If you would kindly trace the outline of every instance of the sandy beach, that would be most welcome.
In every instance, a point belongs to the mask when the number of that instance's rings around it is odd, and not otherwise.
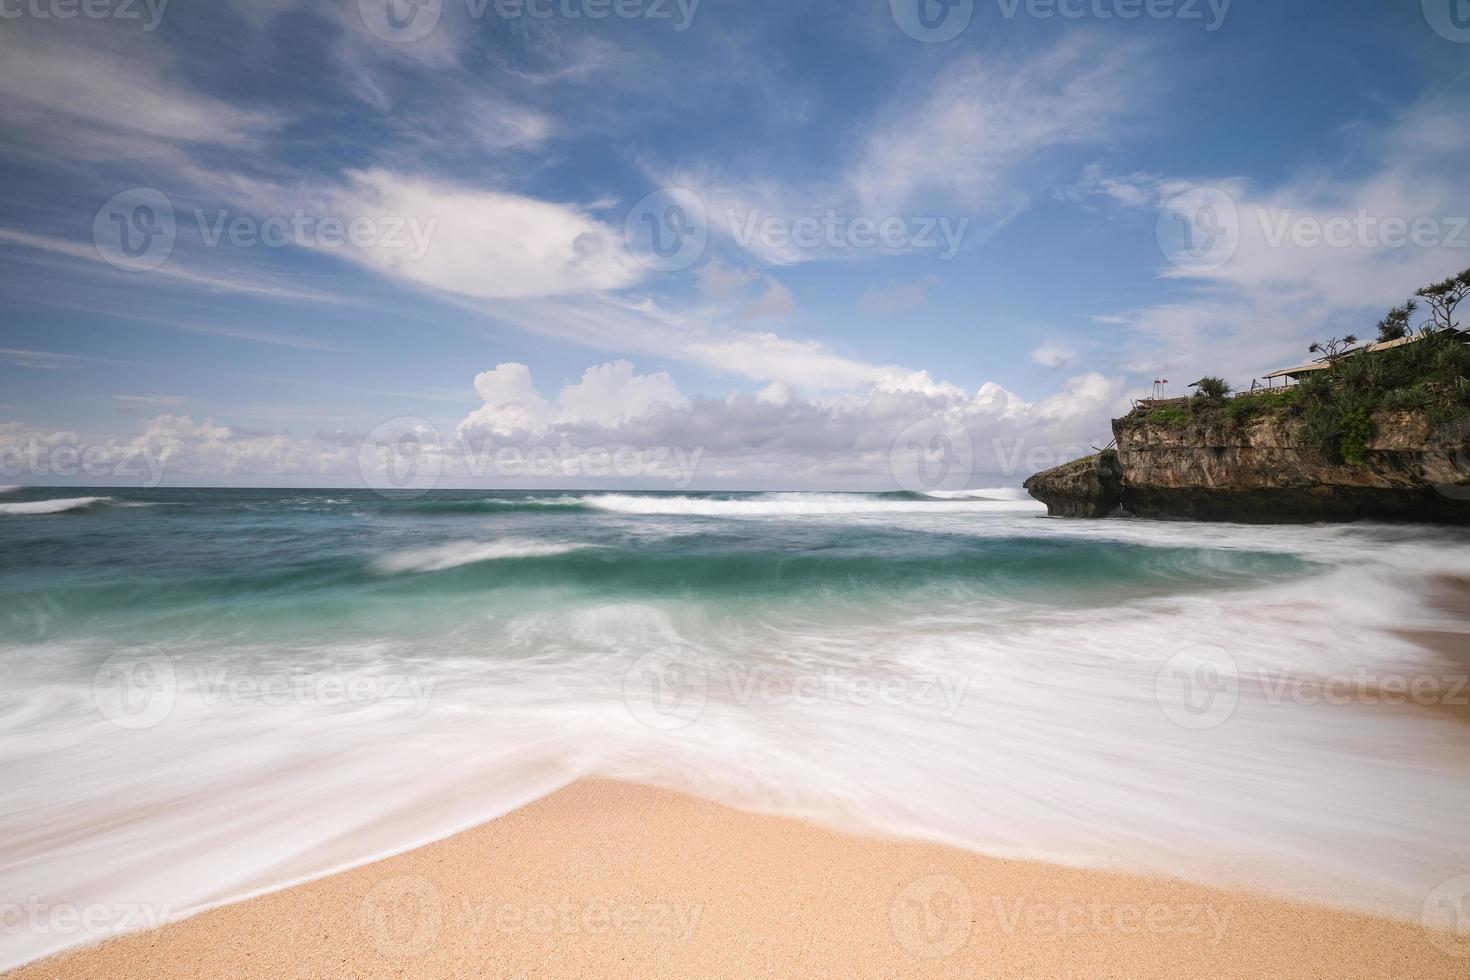
[[[928,844],[853,838],[795,821],[740,812],[666,791],[606,781],[585,781],[496,821],[439,843],[312,883],[203,913],[155,931],[129,935],[14,971],[13,978],[378,977],[887,977],[1465,977],[1470,959],[1453,956],[1453,936],[1431,936],[1416,926],[1178,883],[995,859]]]

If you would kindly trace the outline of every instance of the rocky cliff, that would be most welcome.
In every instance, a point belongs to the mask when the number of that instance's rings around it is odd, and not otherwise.
[[[1046,505],[1053,517],[1099,517],[1118,509],[1139,517],[1266,523],[1369,520],[1470,524],[1470,427],[1433,427],[1423,411],[1378,412],[1372,416],[1372,434],[1357,462],[1333,461],[1309,445],[1301,422],[1289,416],[1269,415],[1233,425],[1218,414],[1201,419],[1188,412],[1165,413],[1141,411],[1115,421],[1116,453],[1093,457],[1035,475],[1025,488]]]

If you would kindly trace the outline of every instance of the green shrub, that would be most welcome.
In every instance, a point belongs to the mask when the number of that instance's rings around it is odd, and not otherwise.
[[[1433,403],[1434,399],[1432,393],[1422,385],[1414,385],[1387,392],[1382,399],[1381,405],[1385,410],[1410,411],[1424,409]]]
[[[1148,416],[1148,421],[1172,427],[1182,427],[1188,425],[1193,419],[1191,413],[1181,406],[1167,406],[1162,408],[1153,409]]]
[[[1193,386],[1198,389],[1195,397],[1216,400],[1224,400],[1231,392],[1231,387],[1223,378],[1208,376],[1199,381]]]
[[[1239,395],[1226,403],[1226,418],[1232,426],[1240,428],[1261,417],[1287,414],[1295,407],[1297,399],[1297,391],[1294,387],[1276,391]]]
[[[1457,331],[1431,328],[1416,340],[1387,350],[1349,354],[1318,344],[1319,350],[1335,356],[1327,369],[1309,375],[1292,390],[1294,400],[1284,407],[1301,418],[1304,440],[1329,461],[1364,465],[1373,435],[1373,415],[1381,410],[1424,411],[1432,426],[1452,425],[1470,421],[1470,345]],[[1393,311],[1380,325],[1380,335],[1386,339],[1412,335],[1410,325],[1415,308],[1412,303]],[[1257,406],[1232,408],[1232,418],[1243,422],[1265,410]],[[1450,314],[1438,316],[1437,323]]]
[[[1338,455],[1346,462],[1355,466],[1366,465],[1368,447],[1374,436],[1374,425],[1368,413],[1361,408],[1353,410],[1344,416],[1341,423],[1341,433],[1338,445]]]

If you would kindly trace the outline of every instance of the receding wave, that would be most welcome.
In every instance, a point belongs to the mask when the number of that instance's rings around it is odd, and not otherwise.
[[[48,515],[69,512],[90,510],[113,503],[113,497],[87,497],[60,499],[18,503],[8,503],[0,504],[0,515],[20,516],[25,515]]]
[[[526,540],[509,539],[493,541],[464,541],[401,551],[380,557],[374,564],[379,571],[392,574],[436,572],[484,562],[501,560],[552,557],[582,550],[584,546],[571,543],[551,543]]]
[[[1015,500],[971,499],[958,500],[896,499],[890,495],[852,494],[772,493],[746,498],[726,498],[605,494],[583,498],[585,505],[597,510],[630,515],[720,517],[816,516],[828,515],[1045,512],[1036,502]]]

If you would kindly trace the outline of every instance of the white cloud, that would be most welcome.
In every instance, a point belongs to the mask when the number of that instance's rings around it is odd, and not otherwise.
[[[1061,200],[1082,203],[1093,197],[1105,197],[1124,207],[1131,208],[1157,207],[1161,202],[1158,198],[1160,175],[1141,171],[1121,176],[1108,176],[1101,164],[1093,163],[1085,167],[1082,176],[1076,184],[1059,190],[1056,196]]]
[[[132,50],[82,42],[106,37],[79,22],[62,30],[8,20],[0,36],[0,122],[7,134],[5,144],[22,135],[25,142],[83,158],[111,160],[121,155],[140,159],[159,156],[161,144],[203,143],[241,148],[279,125],[281,120],[272,114],[240,108],[188,90],[171,77],[172,64],[165,46],[144,34],[136,46],[147,49],[147,57],[140,57]]]
[[[1093,317],[1097,322],[1120,326],[1119,366],[1136,373],[1219,374],[1241,387],[1265,371],[1300,361],[1312,341],[1348,333],[1369,334],[1376,319],[1421,286],[1470,266],[1470,213],[1463,191],[1463,157],[1470,149],[1470,110],[1460,103],[1433,101],[1415,105],[1380,133],[1358,136],[1363,158],[1350,176],[1330,177],[1317,171],[1271,188],[1261,188],[1241,178],[1204,177],[1190,180],[1135,174],[1127,178],[1108,178],[1090,168],[1081,183],[1127,207],[1140,208],[1151,225],[1159,208],[1177,194],[1199,187],[1221,188],[1233,200],[1234,212],[1223,216],[1224,227],[1238,230],[1239,246],[1219,268],[1171,265],[1159,254],[1160,275],[1184,286],[1184,296],[1173,302]],[[1383,235],[1385,220],[1401,221],[1405,227],[1426,219],[1442,236],[1419,245]],[[1336,227],[1339,244],[1291,233],[1298,224],[1310,231]]]
[[[552,414],[551,405],[537,392],[529,368],[524,364],[506,363],[479,375],[475,382],[475,388],[485,404],[465,419],[461,426],[461,431],[483,431],[503,436],[523,432],[542,431],[549,422]]]
[[[1031,355],[1031,360],[1040,365],[1054,369],[1068,366],[1075,362],[1077,358],[1076,351],[1059,343],[1049,342],[1035,349]]]
[[[1051,150],[1103,140],[1123,114],[1138,109],[1144,63],[1135,45],[1077,39],[1066,41],[1030,58],[961,58],[937,76],[895,87],[898,93],[839,159],[838,172],[813,181],[787,181],[775,160],[767,172],[739,176],[715,163],[655,174],[663,185],[692,188],[704,202],[712,227],[767,263],[782,264],[879,254],[886,250],[829,247],[825,230],[813,248],[744,233],[766,218],[824,220],[830,210],[840,219],[966,220],[960,239],[975,226],[997,227],[1022,210],[1039,188],[1036,163]],[[909,224],[914,239],[933,237]]]
[[[908,94],[891,108],[887,119],[869,135],[863,153],[848,175],[860,201],[873,212],[902,213],[923,201],[937,200],[992,214],[1014,212],[1028,197],[1022,178],[1026,163],[1047,150],[1100,140],[1124,111],[1139,107],[1140,57],[1135,45],[1072,39],[1025,60],[971,58],[958,63],[928,87],[925,97],[916,106]]]
[[[0,359],[16,367],[50,370],[55,370],[82,366],[92,359],[77,355],[17,348],[0,348]]]
[[[115,394],[111,397],[116,401],[128,406],[155,409],[159,408],[174,407],[182,404],[187,400],[180,396],[150,394],[152,395],[137,395]]]
[[[16,229],[0,227],[0,245],[11,245],[77,260],[103,268],[108,275],[151,285],[154,277],[215,292],[247,294],[276,299],[310,302],[340,302],[344,298],[307,289],[273,283],[248,272],[238,270],[216,274],[197,271],[175,255],[149,273],[146,277],[117,269],[105,260],[94,244],[86,244],[50,236],[33,234]]]
[[[627,252],[620,230],[597,220],[581,209],[521,196],[439,182],[376,170],[349,175],[351,183],[333,194],[338,214],[373,217],[380,220],[415,219],[428,236],[427,247],[416,257],[413,249],[382,244],[345,251],[347,256],[379,272],[425,287],[480,299],[523,298],[621,289],[640,281],[647,271]]]
[[[756,380],[784,380],[823,389],[847,389],[874,382],[896,369],[889,367],[879,367],[841,356],[819,342],[787,339],[772,333],[761,333],[732,331],[723,336],[688,341],[679,352],[684,358],[714,369]]]
[[[615,428],[632,419],[640,418],[662,409],[679,409],[687,405],[687,399],[678,389],[670,375],[664,372],[641,376],[635,374],[634,364],[621,360],[587,369],[580,383],[563,389],[557,400],[557,422],[564,424],[590,423],[607,428]]]
[[[889,490],[912,481],[899,452],[915,430],[936,424],[974,445],[964,461],[973,486],[1015,484],[1033,471],[1079,456],[1108,433],[1108,420],[1126,405],[1123,381],[1091,373],[1067,380],[1059,392],[1032,403],[993,383],[973,393],[920,372],[889,377],[860,391],[831,398],[806,398],[789,384],[777,381],[758,393],[687,399],[667,373],[639,374],[628,361],[595,366],[551,400],[541,395],[525,365],[505,364],[478,376],[475,387],[485,404],[465,417],[455,433],[416,424],[427,452],[435,454],[445,481],[497,486],[516,483],[478,454],[516,447],[528,456],[549,451],[569,458],[627,449],[647,460],[640,485],[659,486],[688,474],[687,462],[699,460],[695,483],[705,487],[754,486]],[[161,415],[147,420],[133,436],[86,441],[73,432],[48,432],[16,422],[0,424],[0,455],[47,453],[52,446],[101,447],[115,459],[144,457],[131,479],[144,480],[158,461],[166,483],[183,484],[224,480],[248,484],[288,478],[338,486],[362,486],[362,434],[328,433],[307,437],[248,431],[187,415]],[[116,484],[124,474],[106,473],[92,481]],[[553,472],[536,485],[562,486]],[[39,483],[50,474],[32,474]]]
[[[629,361],[618,361],[588,368],[579,384],[564,388],[553,404],[538,393],[528,366],[514,363],[503,364],[477,378],[475,387],[485,404],[465,418],[459,428],[462,435],[491,434],[504,437],[519,434],[543,434],[553,426],[590,425],[606,429],[616,429],[629,421],[661,410],[680,409],[688,403],[667,372],[639,376]]]

